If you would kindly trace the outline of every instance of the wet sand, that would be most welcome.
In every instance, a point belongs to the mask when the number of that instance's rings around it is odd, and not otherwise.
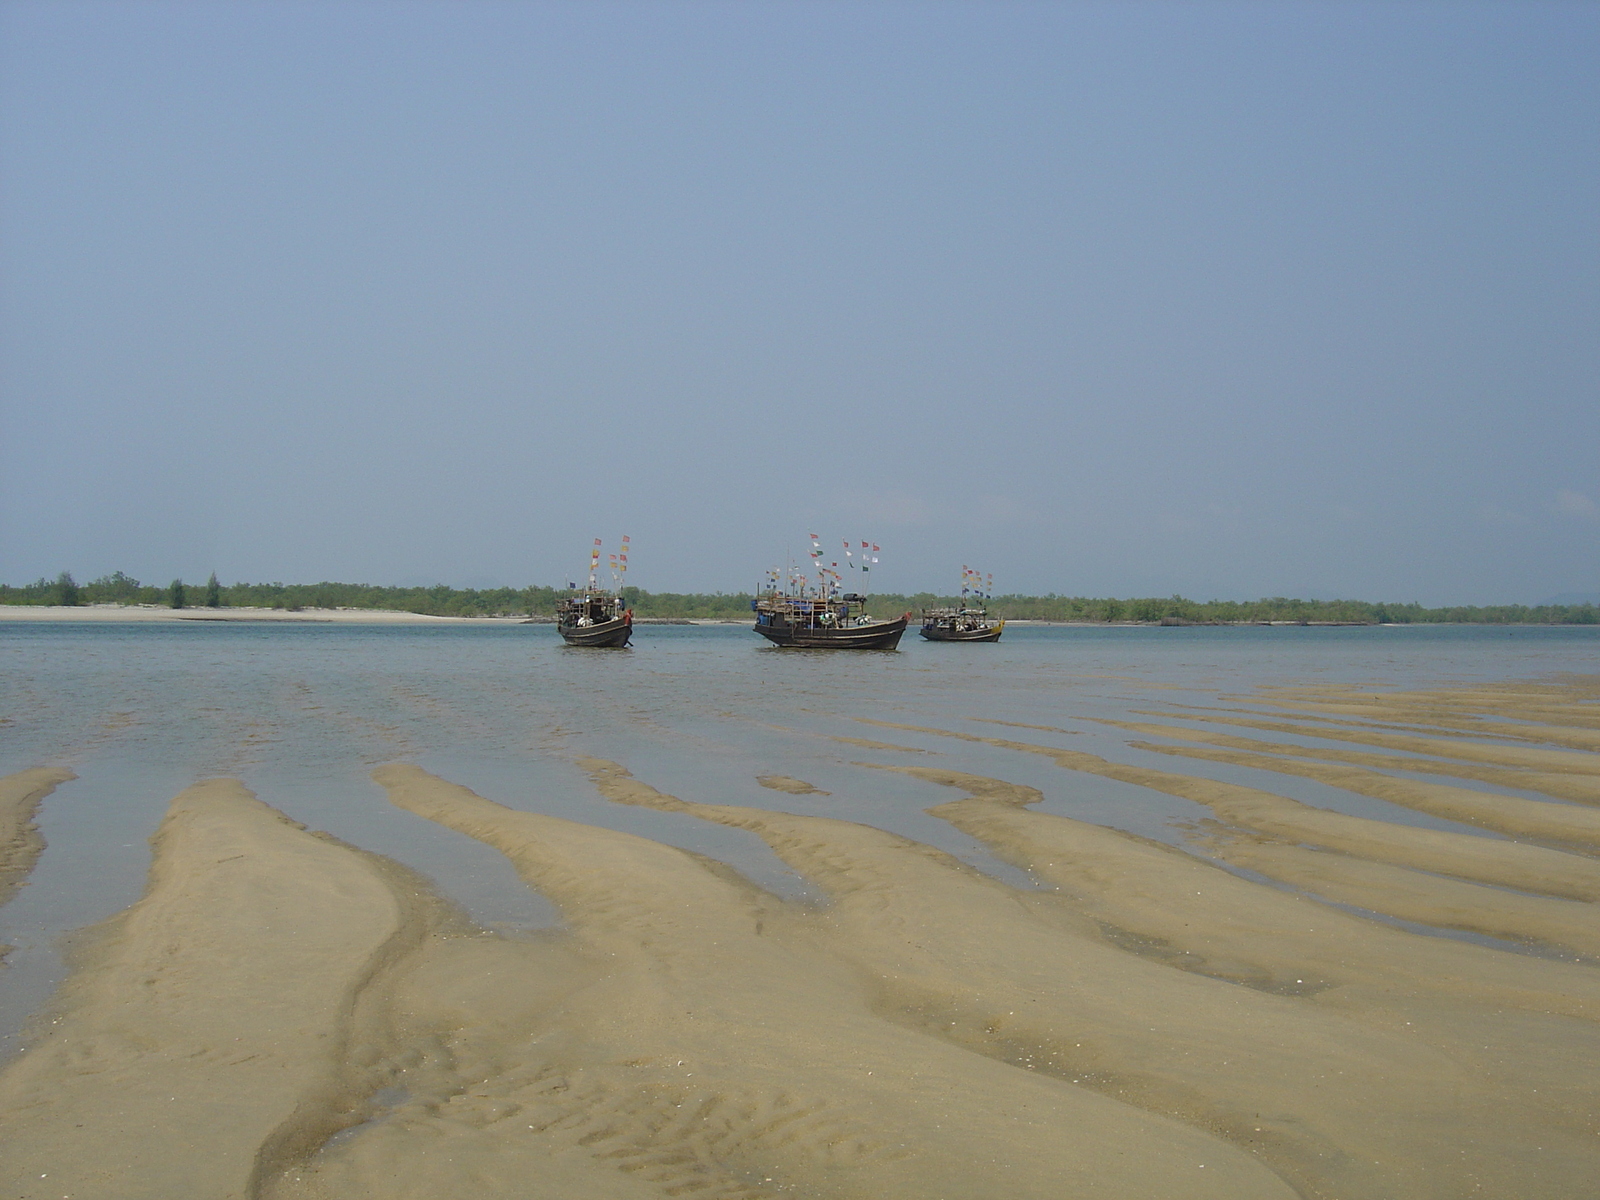
[[[5,903],[26,880],[46,847],[34,818],[40,804],[57,786],[76,778],[72,771],[60,768],[35,768],[0,778],[0,904]]]
[[[478,928],[420,877],[393,862],[290,821],[235,780],[208,780],[177,795],[158,831],[144,898],[73,940],[73,975],[0,1082],[4,1194],[20,1197],[519,1198],[1187,1197],[1376,1200],[1588,1196],[1600,1174],[1600,844],[1589,790],[1600,765],[1586,738],[1600,727],[1595,681],[1418,691],[1286,688],[1120,724],[1127,760],[909,721],[868,721],[943,749],[837,735],[817,739],[858,756],[852,789],[924,788],[928,814],[1026,875],[1004,881],[918,839],[792,807],[836,797],[795,774],[763,772],[764,808],[673,794],[612,758],[572,758],[605,802],[755,836],[821,899],[783,899],[713,858],[642,836],[547,814],[541,797],[484,795],[409,763],[372,772],[394,808],[494,850],[562,914],[557,929],[522,934]],[[1182,826],[1178,846],[1041,810],[1040,770],[1073,784],[1094,776],[1194,801],[1208,816]],[[1,886],[20,882],[39,855],[33,810],[73,774],[49,765],[0,780]],[[1394,820],[1336,812],[1274,790],[1307,780],[1394,807]],[[1252,785],[1185,773],[1184,766],[1249,773]],[[1425,828],[1398,818],[1416,811],[1459,828]],[[1241,738],[1218,725],[1297,739]],[[1001,721],[1055,738],[1069,730]]]
[[[0,1075],[0,1103],[6,1146],[0,1178],[7,1196],[251,1196],[274,1170],[314,1149],[341,1125],[372,1089],[367,1067],[371,991],[438,923],[426,889],[391,864],[299,828],[230,780],[195,785],[176,798],[154,841],[155,857],[147,893],[133,908],[77,939],[75,973],[48,1020],[49,1036]]]

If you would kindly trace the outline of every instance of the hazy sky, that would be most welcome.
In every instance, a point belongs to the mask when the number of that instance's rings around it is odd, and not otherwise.
[[[1009,4],[871,3],[8,3],[0,4],[0,581],[124,570],[142,579],[525,583],[576,579],[593,539],[633,535],[631,582],[651,590],[742,590],[816,534],[881,544],[878,590],[955,589],[963,563],[994,573],[997,591],[1244,598],[1272,595],[1505,603],[1600,588],[1600,4],[1508,3]]]

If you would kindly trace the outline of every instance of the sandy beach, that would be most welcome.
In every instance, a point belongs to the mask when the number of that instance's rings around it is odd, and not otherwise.
[[[199,606],[176,609],[159,605],[98,604],[73,606],[0,605],[0,622],[137,623],[184,621],[306,623],[357,625],[389,625],[428,624],[487,627],[527,623],[554,624],[554,616],[539,616],[530,621],[526,616],[443,616],[393,610],[346,608],[310,608],[292,609],[233,606],[214,608]],[[640,626],[658,624],[724,626],[749,624],[749,618],[639,618],[635,620]]]
[[[466,623],[483,625],[521,622],[522,617],[452,617],[373,609],[284,609],[241,607],[188,607],[177,609],[165,606],[101,604],[74,606],[0,605],[0,621],[35,622],[93,622],[98,623],[204,621],[367,624],[411,624]]]
[[[776,1195],[896,1200],[1038,1197],[1389,1200],[1585,1196],[1600,1173],[1600,756],[1600,680],[1411,690],[1300,686],[1105,719],[1126,754],[1063,748],[1075,731],[1013,721],[962,727],[858,716],[813,744],[830,786],[776,768],[749,779],[763,807],[679,795],[619,759],[568,751],[573,776],[604,806],[753,837],[810,889],[809,899],[781,895],[706,853],[550,812],[557,797],[492,795],[409,761],[379,762],[369,774],[392,810],[496,853],[561,915],[548,930],[487,929],[415,870],[293,820],[233,777],[184,788],[159,822],[143,898],[71,940],[71,974],[0,1079],[4,1194],[21,1198],[261,1197],[265,1200],[497,1197],[747,1200]],[[1041,782],[1099,779],[1189,801],[1203,813],[1172,844],[1046,810]],[[75,783],[67,764],[44,763],[0,780],[0,882],[15,890],[40,860],[35,814]],[[844,777],[859,795],[909,787],[931,825],[955,832],[1017,872],[1005,880],[923,840],[826,813]],[[1295,780],[1340,789],[1421,815],[1419,825],[1332,810],[1289,795]],[[1247,767],[1262,786],[1223,782],[1187,765]]]

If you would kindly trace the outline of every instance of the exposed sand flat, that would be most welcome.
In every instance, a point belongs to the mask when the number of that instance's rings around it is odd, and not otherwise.
[[[971,718],[979,723],[999,725],[1008,727],[1033,729],[1037,731],[1050,732],[1076,736],[1078,731],[1069,730],[1055,726],[1041,725],[993,719],[979,718]]]
[[[1170,712],[1148,711],[1139,714],[1166,719],[1200,721],[1320,739],[1352,742],[1411,753],[1552,772],[1600,776],[1600,756],[1581,752],[1475,742],[1445,738],[1389,733],[1376,730],[1331,727],[1208,715],[1202,712]]]
[[[1400,806],[1511,835],[1566,842],[1592,850],[1600,849],[1600,810],[1397,778],[1359,767],[1286,760],[1280,757],[1219,748],[1175,747],[1134,740],[1129,745],[1149,752],[1223,763],[1313,779],[1344,790],[1377,798]]]
[[[1397,721],[1362,720],[1296,710],[1287,712],[1283,707],[1259,700],[1254,707],[1210,705],[1179,705],[1191,715],[1191,719],[1206,719],[1192,714],[1236,714],[1255,719],[1279,719],[1291,715],[1300,719],[1317,722],[1317,728],[1325,726],[1408,734],[1445,739],[1459,738],[1469,740],[1493,737],[1492,732],[1476,727],[1468,731],[1457,731],[1430,724],[1404,723]],[[1144,715],[1171,716],[1176,714],[1151,712],[1147,710],[1130,710]]]
[[[383,996],[395,1083],[372,1119],[265,1182],[260,1200],[455,1200],[460,1197],[527,1200],[661,1200],[694,1171],[670,1162],[651,1163],[645,1153],[631,1154],[626,1132],[637,1127],[639,1113],[626,1111],[627,1090],[589,1073],[568,1073],[561,1006],[603,974],[557,936],[518,942],[484,934],[431,941]],[[683,1141],[716,1140],[717,1129],[697,1124],[702,1114],[714,1123],[717,1115],[661,1104],[653,1114],[664,1124],[677,1121]],[[716,1191],[685,1194],[721,1196]]]
[[[1303,715],[1321,720],[1346,719],[1350,724],[1434,726],[1450,737],[1458,733],[1487,737],[1505,736],[1515,740],[1545,741],[1564,733],[1594,734],[1595,708],[1591,705],[1575,705],[1564,709],[1547,706],[1533,707],[1489,697],[1479,697],[1477,703],[1460,696],[1452,703],[1442,694],[1424,702],[1408,702],[1402,693],[1389,694],[1381,698],[1321,699],[1295,699],[1267,690],[1253,701],[1257,709],[1279,710],[1285,715]],[[1535,724],[1515,723],[1532,719],[1538,714]]]
[[[854,968],[817,947],[812,918],[698,856],[633,836],[503,807],[415,768],[390,766],[375,773],[397,804],[501,848],[527,879],[561,907],[582,956],[599,965],[601,976],[562,1005],[556,1035],[539,1040],[537,1057],[560,1068],[560,1088],[524,1069],[480,1082],[460,1113],[413,1140],[418,1158],[472,1152],[495,1134],[515,1138],[529,1123],[563,1132],[638,1180],[658,1180],[662,1195],[753,1196],[778,1190],[839,1197],[1170,1197],[1293,1197],[1294,1191],[1251,1156],[1199,1130],[887,1022],[873,1012],[870,993]]]
[[[1574,678],[1560,684],[1513,684],[1443,689],[1373,692],[1343,686],[1305,687],[1268,687],[1258,693],[1258,702],[1270,706],[1300,708],[1317,711],[1343,711],[1356,715],[1372,714],[1373,720],[1384,720],[1389,713],[1407,714],[1403,719],[1414,720],[1419,715],[1449,721],[1487,716],[1528,718],[1545,724],[1600,731],[1600,683],[1590,678]]]
[[[1519,790],[1535,791],[1580,803],[1600,804],[1600,777],[1483,766],[1479,764],[1297,745],[1192,729],[1184,726],[1124,721],[1106,718],[1089,718],[1097,723],[1137,733],[1255,753],[1281,755],[1393,770],[1477,780]]]
[[[830,735],[830,740],[863,748],[884,751],[924,754],[935,753],[926,749],[845,736]]]
[[[821,1200],[1120,1199],[1449,1200],[1472,1195],[1577,1200],[1600,1178],[1600,920],[1600,857],[1550,847],[1596,845],[1597,809],[1444,786],[1452,775],[1522,789],[1537,779],[1591,798],[1600,773],[1470,760],[1470,747],[1592,761],[1590,754],[1470,740],[1498,736],[1492,717],[1582,727],[1600,683],[1382,694],[1331,687],[1273,690],[1266,702],[1353,707],[1355,714],[1307,711],[1301,729],[1432,743],[1449,759],[1360,746],[1298,747],[1185,724],[1106,720],[1166,755],[1163,771],[1005,737],[1069,744],[1055,726],[975,727],[998,738],[904,724],[934,749],[836,737],[879,758],[852,777],[830,766],[830,796],[802,778],[771,774],[763,743],[715,741],[694,713],[684,732],[648,707],[577,730],[560,702],[539,718],[515,667],[465,688],[395,671],[374,706],[315,686],[302,666],[277,681],[276,715],[243,703],[199,710],[200,733],[163,744],[225,765],[305,732],[312,740],[263,766],[375,759],[533,736],[532,759],[483,759],[486,776],[517,760],[536,778],[570,778],[569,735],[639,753],[641,777],[605,758],[579,759],[603,799],[676,815],[601,813],[717,848],[758,837],[828,903],[786,902],[714,859],[609,828],[508,808],[413,766],[373,772],[402,815],[365,787],[296,802],[347,804],[347,828],[404,827],[451,887],[485,882],[458,833],[499,850],[563,915],[562,927],[517,935],[477,930],[403,867],[292,823],[228,779],[181,793],[160,825],[145,898],[74,940],[72,977],[0,1079],[0,1194],[20,1200],[237,1197],[241,1200],[743,1200],[790,1194]],[[1038,810],[1039,788],[946,768],[1013,752],[1049,757],[1052,808],[1098,775],[1197,800],[1206,818],[1176,824],[1189,850]],[[1189,774],[1192,758],[1310,778],[1463,820],[1516,821],[1517,841],[1348,816]],[[747,805],[709,805],[656,791],[647,771],[682,773],[683,742],[662,759],[655,744],[676,732],[748,770]],[[838,816],[925,830],[927,809],[1039,885],[995,877],[929,844]],[[0,778],[0,846],[30,852],[29,816],[66,771]],[[1464,725],[1415,737],[1369,726],[1377,710]],[[1402,928],[1387,919],[1523,942],[1535,954]],[[486,903],[513,914],[532,900],[509,876]],[[96,736],[94,702],[77,699],[71,737]],[[1143,820],[1159,797],[1133,788],[1118,793]],[[1049,722],[1060,710],[1043,700],[1012,714]],[[599,805],[583,785],[561,805]],[[804,738],[828,737],[810,707]]]
[[[1460,711],[1369,705],[1334,704],[1286,701],[1261,701],[1265,706],[1288,709],[1298,715],[1313,717],[1328,713],[1365,718],[1367,724],[1403,724],[1413,727],[1431,727],[1436,731],[1450,730],[1470,736],[1516,740],[1555,745],[1592,752],[1600,750],[1600,730],[1541,725],[1518,724],[1502,720],[1490,722],[1473,715],[1463,715]]]
[[[1509,1121],[1500,1096],[1485,1090],[1476,1074],[1404,1030],[1372,1028],[1304,1000],[1268,994],[1178,970],[1123,950],[1058,896],[1017,891],[919,843],[852,822],[690,802],[660,793],[611,762],[583,762],[606,797],[756,831],[787,864],[826,889],[834,904],[827,914],[828,946],[879,981],[880,1012],[1030,1070],[1043,1071],[1157,1113],[1175,1115],[1257,1153],[1307,1197],[1367,1196],[1456,1197],[1478,1188],[1510,1192],[1533,1164],[1526,1144],[1552,1133],[1537,1100]],[[917,772],[1005,802],[1030,803],[1041,799],[1034,789],[952,772]],[[1594,1164],[1585,1141],[1567,1134],[1565,1177],[1572,1178]]]
[[[1600,971],[1407,932],[1336,910],[1310,899],[1243,879],[1179,849],[1125,832],[1053,815],[1028,811],[1003,792],[973,784],[974,777],[925,767],[883,767],[966,792],[968,798],[928,810],[984,843],[999,856],[1055,886],[1089,917],[1104,922],[1118,944],[1178,967],[1279,994],[1306,996],[1353,1011],[1407,1004],[1409,998],[1554,1011],[1600,1022]]]
[[[1573,951],[1600,962],[1600,909],[1591,903],[1528,896],[1335,853],[1266,841],[1221,828],[1199,841],[1211,855],[1324,898],[1421,924],[1470,931],[1504,939],[1536,942]]]
[[[1265,833],[1401,865],[1556,897],[1584,900],[1600,900],[1600,862],[1545,847],[1438,830],[1402,826],[1313,807],[1267,791],[1174,773],[1114,763],[1095,755],[1033,744],[913,726],[891,725],[1050,757],[1061,767],[1144,786],[1202,804],[1224,820]]]
[[[1593,1064],[1600,1057],[1600,975],[1590,966],[1552,962],[1402,931],[1237,877],[1168,846],[1069,819],[1031,813],[993,799],[971,798],[929,810],[986,842],[997,854],[1056,884],[1074,905],[1104,921],[1107,931],[1129,949],[1175,966],[1305,998],[1359,1022],[1394,1031],[1403,1028],[1475,1073],[1483,1095],[1499,1098],[1507,1120],[1539,1135],[1535,1145],[1548,1150],[1561,1129],[1565,1166],[1546,1176],[1538,1153],[1519,1155],[1521,1177],[1483,1194],[1581,1196],[1600,1167],[1600,1147],[1593,1144],[1597,1085]],[[938,782],[936,770],[894,768]],[[1306,1079],[1306,1086],[1321,1090],[1329,1080]]]
[[[77,778],[72,771],[60,768],[34,768],[0,777],[0,905],[10,899],[32,870],[46,845],[34,821],[40,802],[60,784]]]
[[[95,931],[49,1035],[0,1075],[0,1120],[6,1145],[0,1187],[5,1196],[127,1200],[253,1196],[261,1176],[338,1129],[366,1086],[347,1060],[358,994],[380,968],[421,937],[422,922],[397,874],[380,860],[308,832],[261,803],[235,781],[214,779],[177,796],[153,841],[155,855],[145,898]]]
[[[758,777],[757,783],[768,789],[796,795],[812,794],[825,796],[830,794],[802,780],[780,775],[766,775]]]

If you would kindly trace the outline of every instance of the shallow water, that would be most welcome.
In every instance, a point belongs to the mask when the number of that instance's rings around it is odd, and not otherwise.
[[[0,941],[16,947],[0,974],[0,1054],[15,1051],[23,1024],[63,974],[55,938],[125,907],[140,895],[150,855],[146,843],[173,795],[197,779],[232,775],[289,816],[420,870],[488,927],[548,925],[554,910],[521,882],[498,852],[390,805],[368,772],[384,762],[410,761],[508,805],[640,834],[722,859],[783,896],[806,897],[807,889],[755,835],[672,813],[607,804],[574,760],[587,754],[618,762],[660,790],[693,800],[849,818],[938,846],[995,875],[1026,886],[1027,878],[924,809],[941,800],[925,782],[852,764],[935,765],[1039,788],[1046,810],[1175,842],[1177,825],[1207,815],[1192,802],[1119,781],[1063,771],[1042,757],[861,722],[875,720],[1033,742],[1273,790],[1320,806],[1396,822],[1498,836],[1312,781],[1218,763],[1173,760],[1129,747],[1136,736],[1093,721],[1238,703],[1266,685],[1332,683],[1411,688],[1600,673],[1600,628],[1009,628],[998,645],[932,645],[910,636],[897,653],[830,653],[771,649],[744,627],[644,626],[629,651],[568,650],[548,626],[396,626],[9,623],[0,627],[0,775],[39,765],[68,766],[79,775],[45,800],[38,820],[48,844],[27,888],[0,912]],[[760,787],[758,775],[799,778],[829,794],[791,795]],[[843,742],[839,737],[908,747],[900,752]]]

